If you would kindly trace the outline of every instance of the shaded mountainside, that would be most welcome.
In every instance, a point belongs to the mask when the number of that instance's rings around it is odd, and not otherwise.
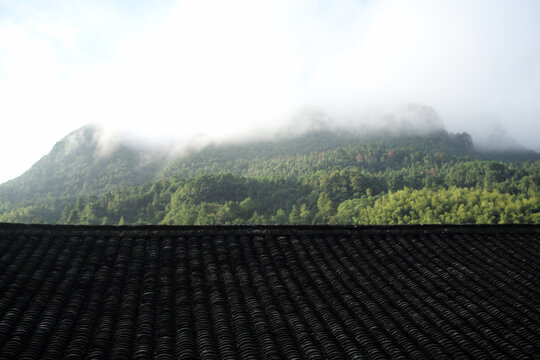
[[[505,153],[505,162],[496,154],[476,153],[469,134],[451,134],[441,129],[421,136],[372,133],[368,136],[357,133],[319,129],[296,136],[285,134],[273,141],[212,144],[197,151],[187,149],[175,157],[155,148],[137,146],[124,139],[108,139],[99,129],[89,126],[76,131],[55,145],[52,151],[21,176],[0,186],[0,221],[84,224],[189,224],[288,223],[292,224],[339,223],[395,224],[408,223],[492,223],[535,222],[540,220],[539,188],[540,184],[540,155],[533,152]],[[427,196],[440,200],[427,203],[419,200]]]
[[[108,144],[100,142],[100,130],[94,126],[86,126],[73,132],[57,143],[50,152],[36,163],[26,172],[17,178],[0,185],[0,200],[8,201],[14,204],[30,204],[39,199],[49,198],[62,199],[71,198],[79,196],[100,195],[110,191],[125,187],[142,184],[153,180],[165,162],[166,157],[158,153],[121,142]]]
[[[241,176],[277,175],[297,175],[311,173],[319,169],[330,169],[335,167],[358,166],[371,170],[381,170],[385,168],[398,168],[409,165],[414,160],[408,156],[414,153],[417,157],[435,154],[443,154],[449,157],[465,157],[474,155],[471,137],[467,134],[450,134],[444,130],[421,136],[389,136],[378,133],[364,135],[354,132],[317,130],[294,137],[284,135],[276,140],[234,144],[210,145],[198,151],[194,151],[178,157],[169,162],[162,173],[167,177],[178,175],[191,177],[210,172],[230,172]],[[391,156],[387,155],[391,150]]]
[[[496,359],[533,359],[540,354],[540,231],[538,226],[303,227],[108,227],[28,226],[0,224],[1,273],[0,290],[0,357],[5,359],[112,358],[305,359],[449,359],[453,358]]]
[[[434,152],[464,155],[470,153],[472,146],[468,135],[451,135],[444,132],[427,137],[366,138],[355,135],[325,131],[311,132],[298,137],[271,141],[261,141],[238,144],[210,145],[199,151],[188,150],[176,156],[165,156],[163,151],[156,149],[139,147],[131,143],[112,139],[101,140],[102,135],[99,129],[94,126],[86,126],[73,132],[57,143],[50,152],[19,177],[0,185],[0,201],[7,201],[13,204],[28,204],[38,199],[49,198],[70,198],[92,195],[101,195],[107,192],[135,185],[139,185],[164,177],[168,178],[176,176],[191,177],[210,172],[230,172],[240,175],[258,175],[271,172],[285,175],[294,169],[276,169],[274,165],[285,160],[295,161],[294,166],[298,166],[298,159],[318,157],[322,154],[345,150],[352,151],[360,145],[377,144],[379,152],[392,148],[403,148],[407,151],[418,150],[425,154]],[[348,164],[354,163],[355,158],[352,153],[348,160]],[[312,165],[303,163],[304,167]]]

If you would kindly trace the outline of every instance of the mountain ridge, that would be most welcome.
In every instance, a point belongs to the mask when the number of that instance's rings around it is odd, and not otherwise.
[[[128,223],[196,223],[198,216],[189,211],[198,211],[203,215],[226,204],[236,211],[242,221],[263,221],[258,215],[269,212],[263,220],[278,223],[301,218],[319,223],[325,219],[334,219],[338,205],[367,195],[362,206],[377,206],[376,199],[406,204],[406,199],[393,197],[389,191],[405,191],[404,196],[417,196],[406,189],[412,189],[422,196],[433,196],[428,190],[442,186],[441,190],[448,191],[450,186],[467,187],[488,186],[489,191],[514,192],[526,197],[528,189],[534,189],[539,155],[533,151],[497,154],[481,153],[474,149],[471,136],[467,133],[453,134],[442,129],[422,135],[387,135],[382,132],[366,134],[323,127],[298,135],[286,136],[280,138],[229,143],[210,143],[201,148],[187,147],[184,152],[172,153],[166,149],[137,143],[119,134],[107,133],[95,126],[86,126],[71,133],[59,141],[52,150],[20,177],[0,185],[0,221],[40,221],[56,223],[117,223],[124,213]],[[533,166],[510,165],[514,162],[533,161]],[[289,218],[275,212],[284,210],[291,213]],[[466,196],[466,190],[456,190],[456,196]],[[208,209],[207,203],[217,204]]]
[[[324,127],[285,138],[227,143],[210,143],[200,149],[189,148],[177,154],[171,154],[170,150],[157,147],[141,145],[118,133],[107,134],[98,126],[90,124],[73,131],[55,144],[50,152],[44,156],[22,175],[0,185],[0,199],[17,202],[52,196],[56,197],[90,195],[97,195],[124,187],[141,185],[158,179],[179,176],[196,176],[203,173],[196,168],[210,164],[215,170],[242,174],[242,168],[251,160],[266,161],[282,157],[301,156],[315,152],[322,152],[369,143],[384,144],[389,148],[433,146],[436,151],[459,156],[474,156],[485,159],[495,156],[506,160],[522,157],[538,158],[540,155],[531,150],[514,152],[483,152],[474,150],[471,136],[466,133],[456,134],[441,130],[424,135],[388,135],[381,131],[365,135],[354,132]],[[234,166],[231,162],[244,163],[239,166]]]

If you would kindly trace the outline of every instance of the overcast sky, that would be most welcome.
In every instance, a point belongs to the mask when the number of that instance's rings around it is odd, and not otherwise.
[[[291,116],[307,109],[321,109],[333,117],[361,121],[359,114],[372,107],[412,103],[431,106],[437,111],[448,130],[481,134],[492,128],[503,129],[527,147],[540,150],[540,3],[536,0],[411,0],[351,1],[281,0],[111,1],[98,0],[88,1],[64,0],[36,1],[0,0],[0,182],[19,175],[50,150],[54,143],[71,131],[88,123],[99,123],[115,129],[124,129],[153,138],[183,138],[205,133],[221,137],[254,130],[268,131],[290,120]]]

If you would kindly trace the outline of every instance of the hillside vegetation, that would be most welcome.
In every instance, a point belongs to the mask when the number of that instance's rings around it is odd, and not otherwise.
[[[36,222],[78,224],[235,224],[245,223],[312,224],[504,223],[540,223],[540,156],[534,152],[483,154],[474,152],[470,136],[439,131],[423,136],[364,136],[322,130],[311,132],[295,138],[237,144],[211,145],[199,151],[188,151],[174,157],[167,157],[158,152],[126,145],[117,146],[107,154],[99,154],[99,143],[95,140],[94,129],[87,127],[59,142],[54,149],[23,176],[0,186],[0,222]],[[73,136],[80,140],[73,146]]]

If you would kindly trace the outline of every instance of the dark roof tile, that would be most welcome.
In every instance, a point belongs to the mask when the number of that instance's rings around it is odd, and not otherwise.
[[[44,226],[0,224],[0,358],[154,358],[158,359],[225,358],[370,358],[374,359],[437,358],[531,358],[540,354],[540,226],[421,226],[369,227],[308,226],[170,227],[149,226],[133,227]]]

